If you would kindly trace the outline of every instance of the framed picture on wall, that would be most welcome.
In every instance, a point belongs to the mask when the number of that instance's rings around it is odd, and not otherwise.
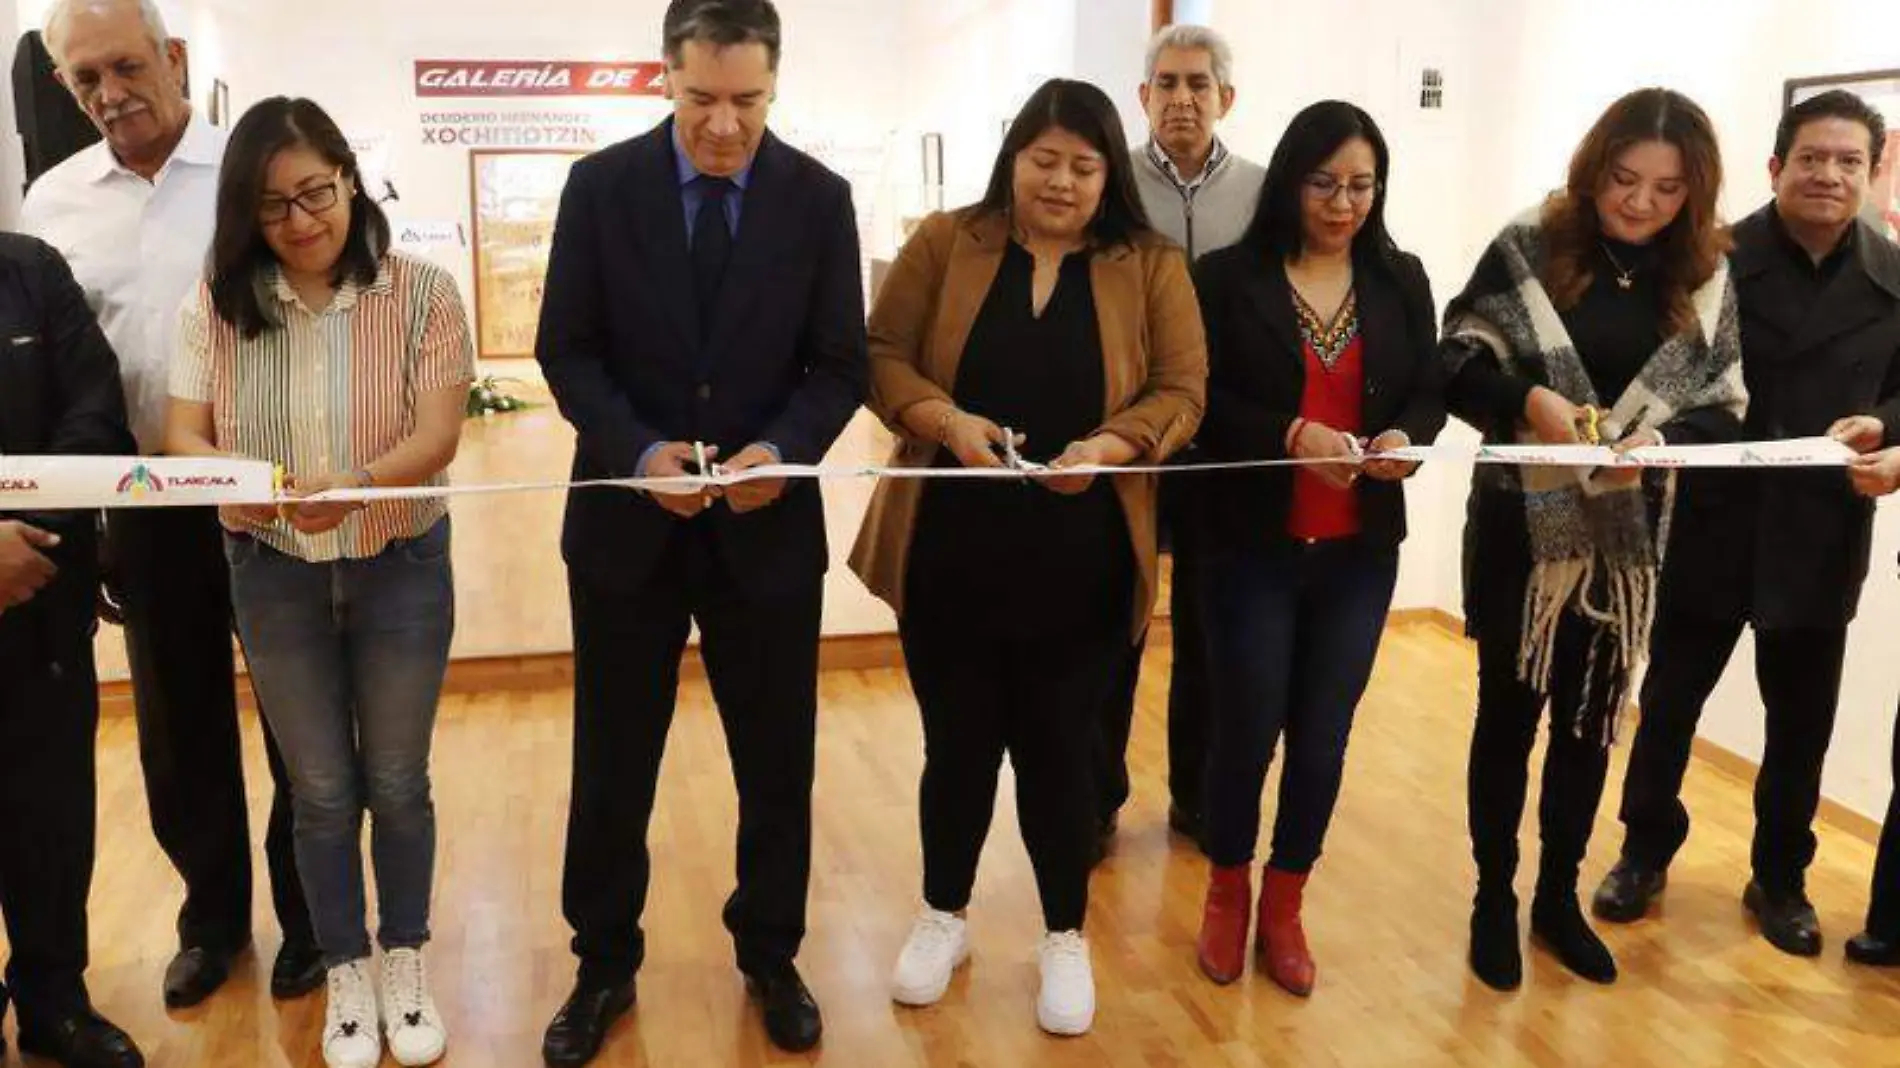
[[[556,150],[473,150],[470,155],[475,321],[480,359],[532,358],[552,237],[561,195],[571,167],[583,154]]]
[[[1843,89],[1860,96],[1881,113],[1887,124],[1886,142],[1882,155],[1882,170],[1873,177],[1864,213],[1869,222],[1881,227],[1890,238],[1900,240],[1900,69],[1822,76],[1788,80],[1784,90],[1784,110],[1828,90]]]

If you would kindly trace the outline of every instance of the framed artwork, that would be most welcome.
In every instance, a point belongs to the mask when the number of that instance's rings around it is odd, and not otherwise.
[[[1900,69],[1811,77],[1789,80],[1784,89],[1784,110],[1825,91],[1843,89],[1859,95],[1882,114],[1888,128],[1882,159],[1882,170],[1873,176],[1864,213],[1869,222],[1883,229],[1890,238],[1900,241]]]
[[[584,154],[554,150],[473,150],[470,154],[474,296],[478,354],[483,360],[532,357],[553,233],[561,196],[570,168]]]

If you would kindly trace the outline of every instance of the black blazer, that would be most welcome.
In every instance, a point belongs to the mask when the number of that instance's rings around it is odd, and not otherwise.
[[[1854,617],[1869,564],[1874,503],[1856,494],[1839,470],[1682,471],[1659,599],[1662,610],[1722,621],[1744,619],[1766,628],[1843,626]],[[1736,225],[1731,263],[1741,318],[1744,374],[1750,397],[1743,438],[1761,440],[1822,435],[1840,417],[1870,413],[1885,421],[1888,447],[1900,443],[1900,248],[1864,222],[1856,223],[1855,245],[1819,307],[1812,307],[1791,284],[1793,264],[1768,206]]]
[[[787,463],[818,463],[862,401],[868,376],[859,247],[849,186],[841,177],[767,133],[756,157],[704,358],[670,119],[648,133],[577,162],[565,187],[554,235],[535,352],[562,412],[579,432],[574,478],[631,477],[648,446],[665,441],[704,441],[728,458],[753,442],[771,442]],[[780,589],[821,576],[828,562],[822,501],[815,481],[797,481],[772,506],[741,516],[720,503],[693,520],[680,520],[644,496],[619,490],[575,490],[568,497],[562,552],[570,567],[604,583],[630,588],[645,579],[682,523],[710,529],[737,581],[754,588]]]
[[[1206,461],[1286,458],[1285,437],[1299,410],[1305,383],[1304,350],[1285,266],[1240,244],[1208,254],[1195,264],[1195,277],[1208,338],[1209,368],[1206,413],[1196,441]],[[1361,266],[1355,276],[1363,350],[1363,438],[1395,428],[1404,431],[1415,445],[1431,444],[1445,424],[1435,308],[1428,278],[1418,258],[1401,253],[1389,268]],[[1291,467],[1172,477],[1205,479],[1201,520],[1209,538],[1234,548],[1285,543],[1293,480]],[[1357,486],[1363,540],[1373,545],[1396,546],[1406,537],[1404,494],[1400,485],[1363,478]]]
[[[15,455],[131,455],[138,450],[128,426],[118,362],[65,261],[49,245],[21,235],[0,233],[0,453]],[[63,643],[91,633],[97,576],[97,512],[67,511],[26,514],[0,511],[0,519],[23,521],[58,534],[63,542],[49,553],[60,571],[57,579],[23,607],[0,613],[0,641],[11,647],[16,641],[58,634]]]

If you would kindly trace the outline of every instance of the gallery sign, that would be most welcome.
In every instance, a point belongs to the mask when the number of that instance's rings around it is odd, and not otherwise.
[[[660,62],[618,62],[507,60],[419,60],[415,62],[415,90],[418,97],[572,97],[663,96],[664,64]]]

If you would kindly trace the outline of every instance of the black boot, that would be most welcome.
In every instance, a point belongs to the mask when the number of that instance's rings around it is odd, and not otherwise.
[[[1790,955],[1812,957],[1821,954],[1823,938],[1815,910],[1802,889],[1781,893],[1770,891],[1758,881],[1750,881],[1744,893],[1744,905],[1757,920],[1763,937],[1778,949]]]
[[[1517,898],[1511,891],[1491,892],[1481,889],[1475,899],[1471,921],[1469,963],[1474,974],[1489,987],[1502,992],[1516,991],[1522,984],[1522,958],[1519,935]]]
[[[1532,937],[1555,956],[1569,970],[1580,977],[1595,983],[1610,984],[1617,978],[1617,970],[1613,956],[1588,923],[1581,909],[1573,880],[1568,886],[1540,887],[1532,904]]]

